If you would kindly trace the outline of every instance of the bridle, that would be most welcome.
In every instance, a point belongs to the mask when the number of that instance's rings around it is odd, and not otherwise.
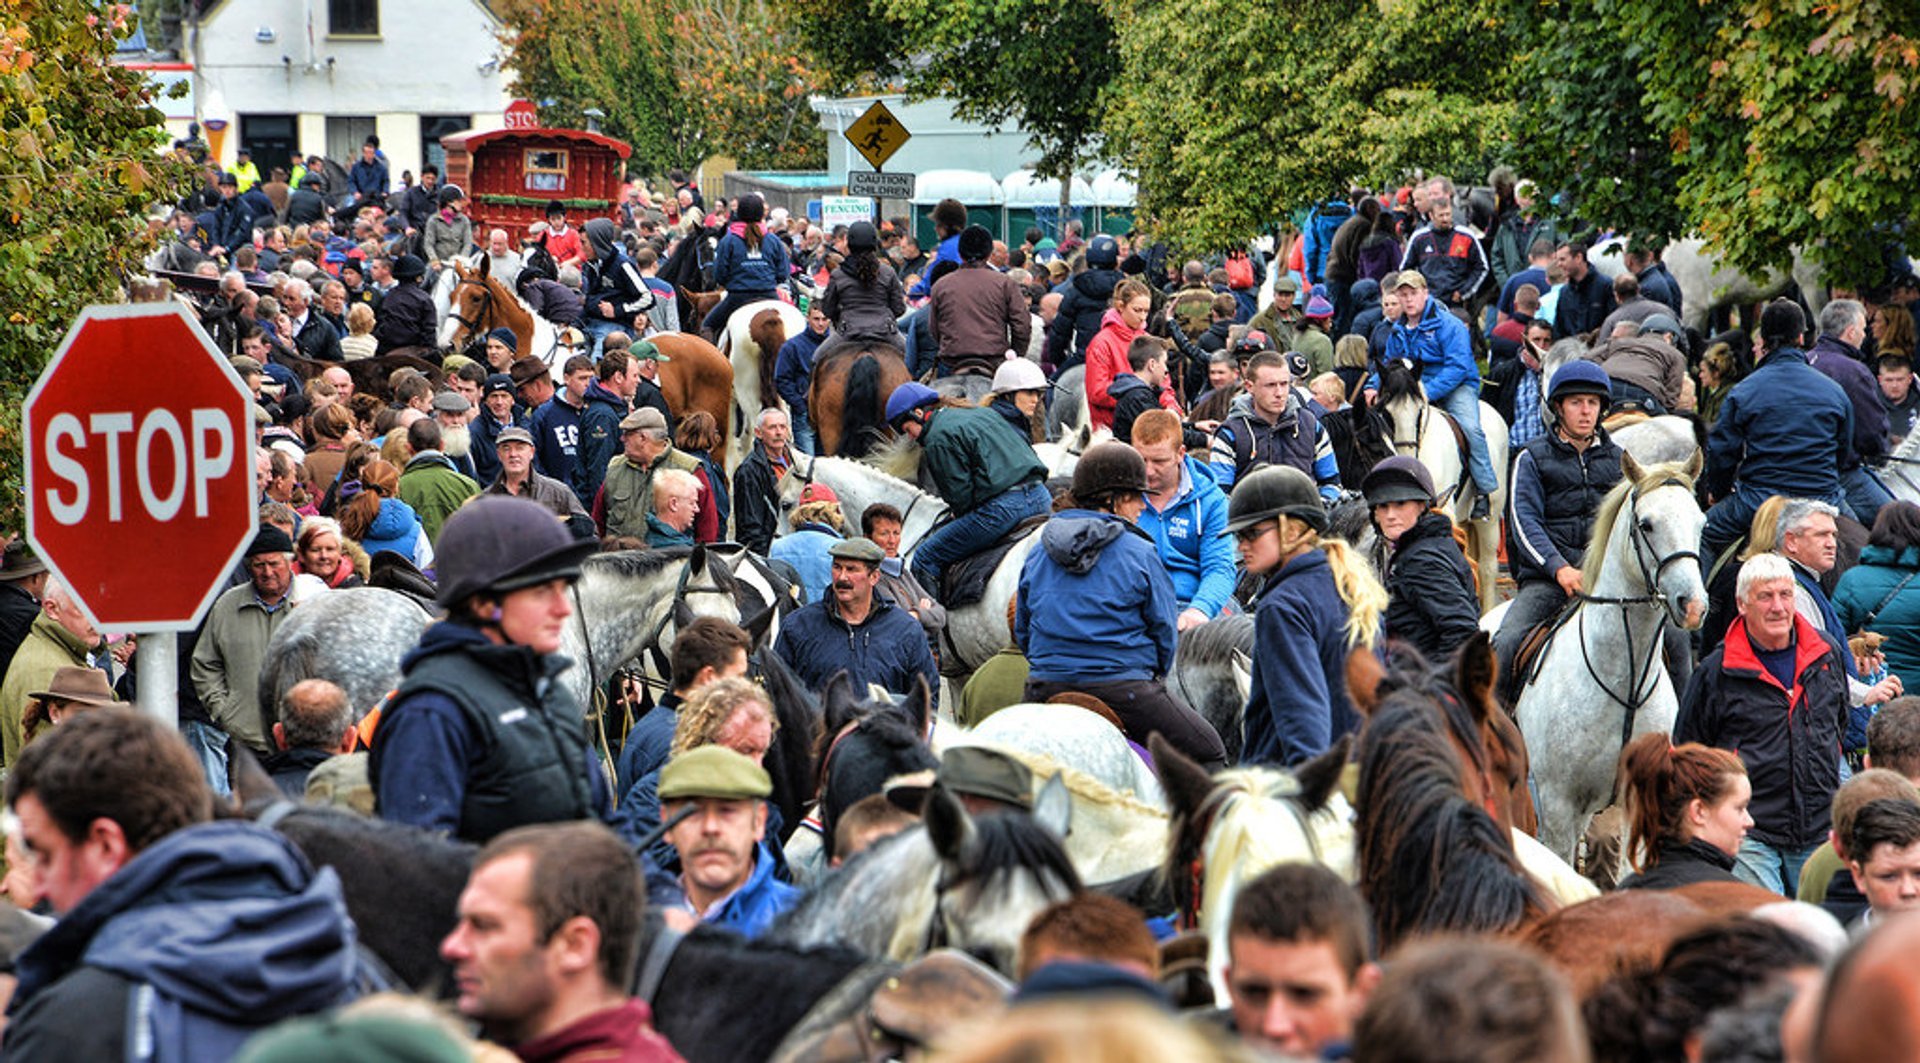
[[[1187,880],[1187,898],[1177,914],[1177,925],[1182,931],[1200,929],[1200,910],[1203,894],[1206,840],[1222,807],[1235,796],[1255,796],[1236,786],[1216,786],[1195,812],[1192,821],[1195,836],[1199,839],[1195,853],[1185,869]],[[1319,843],[1300,804],[1301,791],[1298,782],[1292,776],[1282,775],[1282,781],[1269,796],[1277,799],[1291,815],[1306,841],[1314,864],[1325,863]]]
[[[474,313],[471,319],[459,313],[456,308],[457,304],[450,298],[449,303],[448,316],[466,328],[470,337],[481,333],[480,322],[489,319],[492,311],[494,295],[490,286],[485,281],[455,274],[458,278],[453,290],[456,294],[463,287],[478,287],[481,291],[480,309]]]
[[[1596,669],[1584,639],[1585,609],[1576,610],[1579,640],[1584,664],[1594,682],[1610,699],[1624,707],[1622,745],[1631,739],[1636,715],[1655,690],[1665,629],[1671,618],[1671,601],[1658,582],[1668,566],[1689,559],[1699,566],[1701,558],[1695,549],[1680,549],[1659,557],[1657,562],[1650,563],[1647,556],[1655,552],[1648,533],[1639,519],[1638,502],[1643,494],[1669,486],[1692,491],[1692,484],[1681,477],[1667,476],[1656,482],[1634,488],[1623,516],[1628,520],[1631,550],[1648,593],[1629,596],[1600,596],[1582,592],[1578,596],[1582,604],[1621,606],[1656,604],[1660,606],[1653,638],[1645,655],[1633,653],[1632,614],[1622,607],[1621,626],[1627,642],[1629,675],[1625,695],[1609,686]]]

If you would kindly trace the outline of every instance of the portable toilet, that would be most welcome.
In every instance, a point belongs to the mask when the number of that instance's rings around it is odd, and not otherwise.
[[[1065,219],[1060,214],[1060,183],[1057,179],[1039,178],[1030,170],[1022,169],[1008,175],[1001,183],[1005,198],[1005,232],[1010,243],[1022,242],[1027,227],[1037,225],[1048,238],[1059,241],[1064,221],[1081,217],[1094,203],[1093,188],[1077,175],[1072,180],[1069,191],[1069,205]]]
[[[934,206],[943,199],[953,198],[966,206],[969,224],[980,224],[1001,239],[1001,210],[1004,199],[1000,186],[988,172],[957,169],[923,171],[917,176],[915,193],[911,201],[913,233],[921,248],[931,254],[938,242],[930,215]]]
[[[1118,170],[1107,170],[1096,175],[1091,183],[1093,204],[1097,215],[1094,227],[1100,232],[1116,236],[1124,235],[1133,228],[1135,208],[1137,201],[1137,190],[1133,181]]]

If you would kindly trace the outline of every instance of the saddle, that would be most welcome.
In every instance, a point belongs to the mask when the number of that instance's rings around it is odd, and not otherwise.
[[[941,948],[875,981],[852,977],[819,1001],[772,1056],[775,1063],[854,1063],[905,1058],[925,1048],[953,1027],[993,1014],[1003,1008],[1014,986],[1003,975],[963,952]]]
[[[1652,415],[1632,400],[1626,400],[1615,404],[1614,411],[1601,424],[1610,435],[1623,428],[1642,423],[1652,419]]]
[[[1535,626],[1525,635],[1516,651],[1508,674],[1502,678],[1509,684],[1507,701],[1511,705],[1517,704],[1518,695],[1534,679],[1538,666],[1542,663],[1543,651],[1553,636],[1572,617],[1579,602],[1578,597],[1570,597],[1565,605],[1551,618]]]
[[[1002,559],[1024,538],[1048,519],[1045,515],[1030,518],[1017,525],[1007,534],[984,550],[947,566],[942,573],[941,601],[949,611],[977,603],[984,597],[987,585]]]

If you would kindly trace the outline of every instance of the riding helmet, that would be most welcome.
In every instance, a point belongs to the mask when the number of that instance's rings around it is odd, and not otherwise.
[[[1089,243],[1085,252],[1086,262],[1089,268],[1100,269],[1116,269],[1118,262],[1118,244],[1112,236],[1103,234],[1093,238]]]
[[[1243,358],[1265,351],[1270,351],[1274,349],[1272,341],[1263,330],[1250,329],[1234,342],[1232,350],[1235,355]]]
[[[1430,471],[1416,458],[1409,456],[1395,456],[1379,461],[1362,481],[1362,493],[1369,506],[1404,501],[1418,501],[1431,504],[1435,495]]]
[[[424,261],[417,256],[409,253],[402,253],[394,262],[392,269],[392,274],[397,280],[404,281],[415,280],[425,276],[426,268]]]
[[[888,423],[897,430],[908,413],[939,401],[940,394],[929,386],[913,381],[909,381],[896,387],[887,401],[886,416]]]
[[[556,579],[578,579],[583,561],[597,551],[597,543],[592,539],[576,540],[543,504],[506,496],[482,496],[460,508],[446,520],[437,547],[438,569],[437,602],[449,609],[479,593],[505,593]]]
[[[857,253],[865,251],[875,251],[879,246],[878,232],[870,221],[858,221],[849,226],[846,236],[847,245],[849,253]]]
[[[1083,504],[1100,501],[1116,494],[1143,494],[1147,489],[1145,462],[1136,450],[1122,442],[1106,441],[1095,445],[1086,450],[1076,465],[1072,477],[1071,493],[1076,501]]]
[[[1594,363],[1582,359],[1570,362],[1556,371],[1552,377],[1547,398],[1549,406],[1557,407],[1559,401],[1570,395],[1581,394],[1595,395],[1602,400],[1603,409],[1611,398],[1611,379],[1604,369]]]
[[[1282,515],[1301,520],[1318,532],[1327,531],[1328,518],[1314,481],[1303,472],[1290,466],[1270,465],[1252,472],[1234,486],[1229,499],[1228,522],[1222,534],[1229,535]]]
[[[995,371],[991,386],[991,394],[997,395],[1023,391],[1044,390],[1050,386],[1042,369],[1035,363],[1023,357],[1006,359]]]
[[[463,190],[456,184],[446,184],[439,187],[437,194],[438,205],[444,207],[466,198]]]

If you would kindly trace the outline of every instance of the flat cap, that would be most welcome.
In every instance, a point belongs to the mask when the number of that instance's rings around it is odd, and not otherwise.
[[[468,412],[472,407],[470,401],[457,391],[449,390],[444,390],[435,394],[432,400],[433,411],[457,414]]]
[[[621,421],[619,427],[622,432],[641,430],[651,430],[665,433],[667,428],[666,420],[659,410],[651,406],[643,406],[634,410]]]
[[[523,443],[529,446],[535,445],[533,437],[527,429],[517,426],[511,426],[501,430],[495,438],[496,449],[509,443]]]
[[[692,749],[669,760],[661,771],[657,793],[662,801],[699,797],[730,799],[766,798],[772,794],[771,780],[766,770],[748,758],[724,746],[709,744]]]
[[[1274,290],[1297,293],[1300,289],[1299,282],[1290,274],[1283,273],[1275,279]]]
[[[885,560],[885,552],[881,547],[870,539],[863,537],[857,537],[835,542],[828,550],[830,557],[857,560],[877,565]]]
[[[938,780],[951,791],[1003,802],[1025,808],[1032,807],[1032,773],[1027,767],[1004,752],[981,746],[957,746],[942,752]]]

